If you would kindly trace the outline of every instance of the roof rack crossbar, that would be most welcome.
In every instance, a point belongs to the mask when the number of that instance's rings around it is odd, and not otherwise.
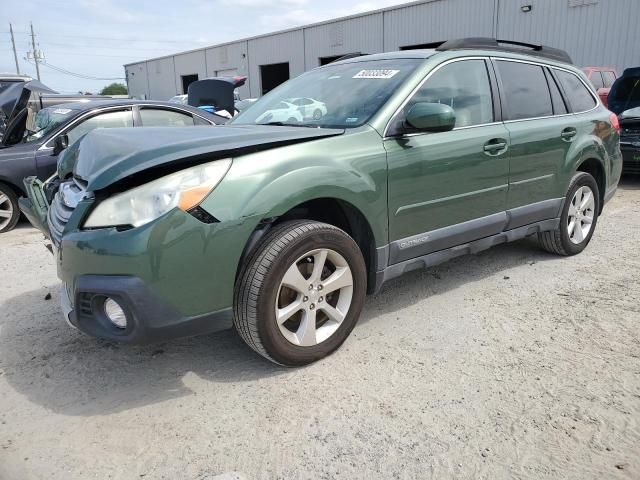
[[[561,62],[572,64],[573,62],[571,58],[567,52],[563,50],[546,46],[517,41],[497,39],[493,38],[478,37],[476,38],[467,38],[451,40],[444,42],[435,49],[438,51],[443,51],[465,49],[486,49],[519,53],[524,53]],[[523,47],[532,50],[523,52]]]

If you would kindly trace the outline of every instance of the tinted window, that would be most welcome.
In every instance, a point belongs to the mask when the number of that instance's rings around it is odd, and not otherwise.
[[[604,80],[604,84],[606,88],[610,88],[615,81],[616,77],[613,71],[606,71],[601,73],[603,74],[602,75]]]
[[[590,80],[592,84],[593,84],[596,89],[604,88],[604,83],[600,72],[596,71],[591,73]]]
[[[69,146],[91,130],[98,128],[133,127],[133,119],[131,110],[123,110],[121,111],[115,111],[99,114],[89,118],[67,132]]]
[[[514,120],[549,116],[553,115],[553,111],[551,97],[545,76],[542,67],[530,64],[502,61],[497,61],[498,69],[504,89],[506,120]]]
[[[569,101],[570,107],[573,112],[583,112],[592,109],[596,104],[596,102],[589,90],[576,75],[562,70],[555,70],[556,74],[560,81]]]
[[[456,117],[456,127],[460,127],[484,124],[493,122],[493,105],[490,85],[486,67],[484,60],[466,60],[449,64],[436,71],[423,85],[407,104],[404,110],[405,115],[414,104],[421,102],[446,104],[454,109]]]
[[[193,116],[172,110],[159,109],[143,108],[140,111],[140,115],[143,127],[157,127],[172,126],[176,127],[181,126],[194,126]]]
[[[555,80],[552,76],[548,70],[547,73],[547,79],[552,99],[553,107],[553,111],[555,115],[565,114],[569,112],[566,107],[558,86]]]

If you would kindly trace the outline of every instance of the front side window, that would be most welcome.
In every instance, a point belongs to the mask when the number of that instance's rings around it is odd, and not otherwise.
[[[194,126],[194,120],[192,116],[181,112],[165,109],[141,108],[139,113],[141,121],[143,127],[169,127],[190,126]]]
[[[542,67],[535,65],[524,63],[505,61],[496,61],[497,66],[504,90],[503,94],[504,98],[503,112],[505,113],[505,120],[514,120],[552,116],[553,110],[550,92]]]
[[[456,118],[455,128],[492,123],[494,119],[492,95],[486,65],[484,59],[459,61],[443,66],[430,77],[426,81],[414,95],[404,108],[404,115],[417,103],[434,103],[445,104],[453,108]]]
[[[70,130],[66,132],[70,145],[74,143],[84,135],[94,129],[99,128],[133,127],[133,122],[132,111],[128,109],[126,110],[114,111],[102,113],[91,117],[85,120]]]
[[[596,106],[596,102],[589,90],[575,74],[562,70],[555,69],[556,74],[568,99],[572,112],[577,113],[583,112],[591,109]]]
[[[351,128],[363,125],[382,107],[396,90],[424,60],[420,59],[395,59],[385,60],[354,61],[342,64],[332,64],[312,70],[286,82],[264,96],[232,120],[230,124],[251,124],[296,125],[331,128]],[[295,110],[292,99],[307,99],[305,103],[316,105],[316,109]],[[290,111],[285,115],[280,111],[286,108]]]

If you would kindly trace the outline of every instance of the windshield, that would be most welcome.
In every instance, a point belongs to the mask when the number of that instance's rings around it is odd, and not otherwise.
[[[380,109],[398,87],[415,69],[422,61],[418,59],[394,59],[331,65],[310,71],[283,84],[254,103],[251,107],[238,115],[231,124],[258,124],[297,125],[332,128],[351,128],[363,125]]]
[[[77,111],[72,109],[56,107],[47,107],[34,114],[30,108],[27,120],[24,142],[29,142],[36,141],[43,137],[49,132],[75,115]]]

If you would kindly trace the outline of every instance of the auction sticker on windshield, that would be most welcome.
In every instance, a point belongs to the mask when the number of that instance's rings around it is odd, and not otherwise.
[[[382,69],[376,69],[374,70],[362,70],[352,77],[354,78],[373,79],[389,79],[396,75],[400,70]]]

